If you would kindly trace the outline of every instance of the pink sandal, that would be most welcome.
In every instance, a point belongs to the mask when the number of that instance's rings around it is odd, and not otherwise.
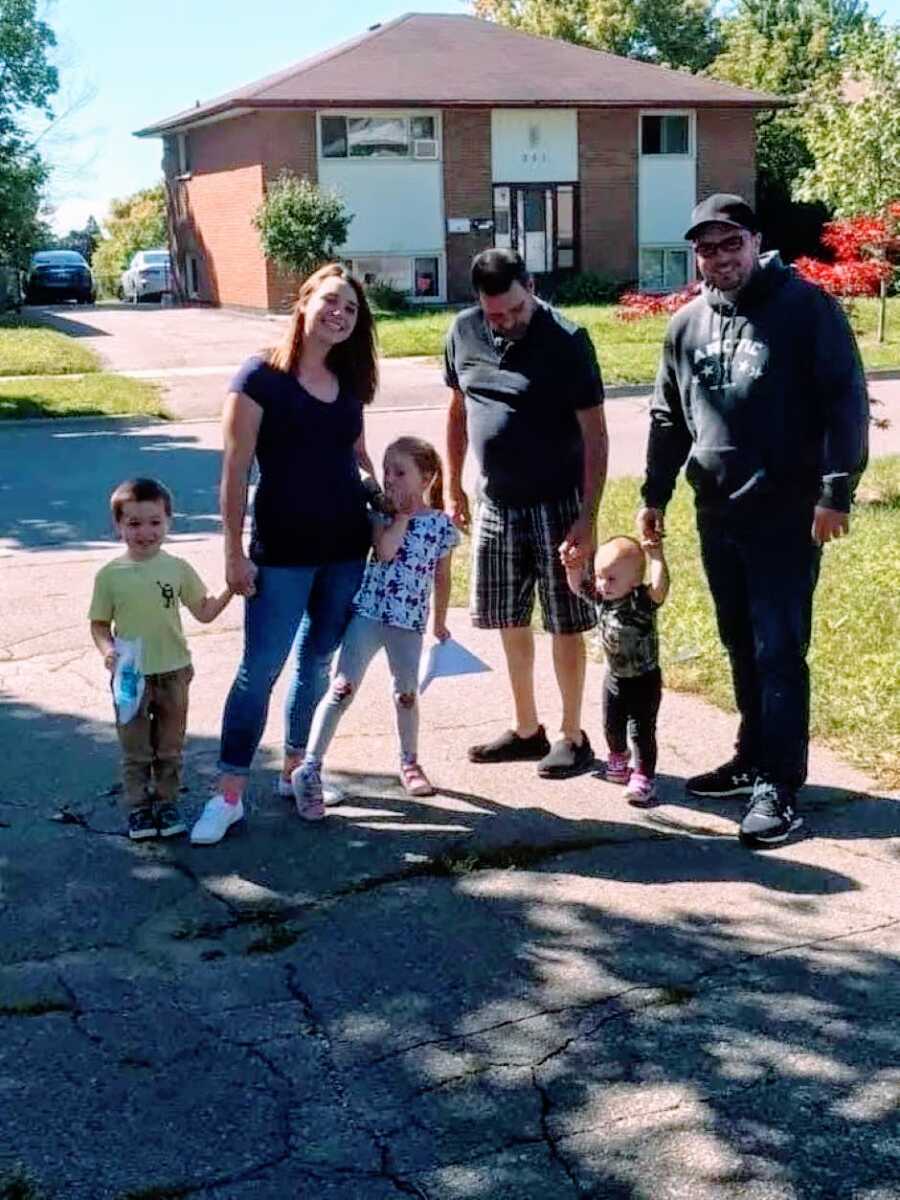
[[[436,795],[436,790],[428,779],[420,765],[416,762],[411,763],[402,763],[400,769],[400,780],[405,791],[410,797],[421,798]]]

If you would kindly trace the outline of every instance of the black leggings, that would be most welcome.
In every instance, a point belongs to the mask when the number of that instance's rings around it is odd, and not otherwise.
[[[603,688],[603,709],[605,737],[610,751],[614,753],[628,753],[628,734],[635,745],[638,771],[650,777],[655,773],[657,757],[656,720],[661,701],[662,685],[661,670],[657,668],[635,677],[618,677],[607,672]]]

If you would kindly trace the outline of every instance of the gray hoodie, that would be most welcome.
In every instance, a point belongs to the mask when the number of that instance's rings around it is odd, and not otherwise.
[[[674,315],[667,330],[652,406],[643,499],[648,507],[664,508],[671,496],[679,470],[687,459],[686,474],[701,509],[749,516],[790,506],[817,504],[847,512],[866,462],[869,418],[867,386],[853,334],[837,301],[781,263],[777,251],[762,256],[758,269],[733,301],[705,285],[700,295]]]

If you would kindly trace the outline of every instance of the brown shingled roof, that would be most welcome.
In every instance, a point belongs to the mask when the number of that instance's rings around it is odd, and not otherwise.
[[[377,106],[457,107],[608,106],[781,107],[784,99],[725,84],[715,80],[513,30],[500,25],[464,15],[410,13],[282,71],[142,129],[137,136],[156,135],[237,109]]]

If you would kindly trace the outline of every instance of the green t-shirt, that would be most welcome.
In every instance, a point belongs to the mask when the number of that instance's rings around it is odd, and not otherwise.
[[[207,594],[205,585],[191,566],[183,560],[160,551],[152,559],[138,563],[122,556],[106,564],[96,575],[89,614],[89,620],[111,622],[116,636],[130,640],[140,638],[142,642],[142,671],[148,675],[172,671],[190,665],[191,655],[181,626],[180,603],[199,604]]]

